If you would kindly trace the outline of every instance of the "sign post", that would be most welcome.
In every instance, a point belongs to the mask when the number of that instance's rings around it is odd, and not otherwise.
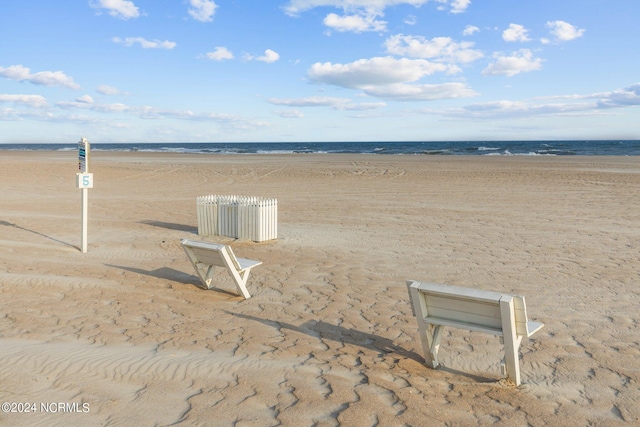
[[[82,205],[82,223],[81,246],[82,253],[87,253],[87,237],[88,215],[88,189],[93,187],[93,174],[88,172],[89,168],[90,148],[90,142],[84,137],[82,137],[78,144],[79,160],[79,165],[78,167],[80,172],[76,174],[76,182],[77,188],[82,189],[81,203]]]

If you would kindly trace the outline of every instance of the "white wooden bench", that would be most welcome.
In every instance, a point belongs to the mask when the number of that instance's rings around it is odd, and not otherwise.
[[[226,269],[231,276],[236,286],[239,295],[241,295],[246,299],[250,298],[250,295],[246,288],[246,285],[251,269],[263,263],[262,262],[241,258],[236,258],[230,246],[218,244],[182,239],[181,243],[186,253],[203,285],[207,289],[212,289],[212,279],[215,267],[221,267]]]
[[[407,285],[414,315],[417,319],[418,327],[426,362],[434,370],[439,364],[438,353],[442,331],[445,326],[487,333],[502,337],[504,345],[505,357],[501,366],[504,374],[517,385],[521,384],[520,375],[518,349],[523,337],[529,337],[542,328],[544,323],[528,321],[524,297],[482,290],[407,280]]]

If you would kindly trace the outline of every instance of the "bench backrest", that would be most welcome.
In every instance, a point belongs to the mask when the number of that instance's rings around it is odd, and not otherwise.
[[[182,245],[190,248],[197,259],[201,263],[214,266],[223,267],[230,267],[229,263],[239,271],[241,270],[240,266],[233,252],[229,246],[221,244],[198,242],[196,241],[182,240]]]
[[[508,297],[513,298],[514,314],[517,335],[529,336],[525,303],[524,297],[504,294],[497,292],[430,283],[425,283],[414,281],[408,281],[407,285],[416,289],[419,294],[419,303],[427,322],[482,331],[498,335],[502,335],[502,318],[500,304],[501,300]]]

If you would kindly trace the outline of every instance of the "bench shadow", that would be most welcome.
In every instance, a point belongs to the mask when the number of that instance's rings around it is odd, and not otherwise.
[[[153,270],[146,270],[138,268],[109,264],[103,264],[107,267],[120,269],[138,274],[145,275],[161,279],[169,280],[189,285],[192,285],[202,290],[206,290],[196,276],[168,267],[164,267]],[[211,289],[224,294],[236,297],[239,295],[221,288],[216,287]]]
[[[188,225],[152,220],[145,220],[143,221],[139,221],[139,223],[152,226],[191,233],[196,235],[198,231],[197,227],[192,226]]]
[[[413,360],[424,366],[427,373],[432,369],[426,367],[424,358],[420,355],[414,352],[409,351],[397,345],[390,339],[367,333],[334,325],[323,321],[310,320],[299,326],[297,326],[284,322],[265,319],[250,315],[230,312],[225,310],[228,314],[249,320],[256,321],[279,330],[283,328],[305,334],[322,340],[326,339],[344,344],[350,344],[379,352],[385,354],[396,354],[405,358]],[[478,383],[496,383],[500,381],[496,379],[485,377],[440,365],[436,370],[452,374],[462,376]]]
[[[104,264],[106,267],[115,268],[139,274],[157,278],[170,280],[188,284],[197,284],[194,280],[195,276],[185,273],[181,271],[166,267],[159,268],[154,270],[146,270],[138,268],[109,264]]]
[[[501,380],[498,379],[481,376],[451,368],[440,364],[437,368],[437,370],[441,371],[460,376],[464,376],[475,382],[480,383],[497,383]]]
[[[276,329],[283,328],[301,333],[324,340],[329,340],[344,344],[349,344],[386,354],[396,354],[404,358],[413,360],[423,364],[424,360],[421,356],[415,353],[398,346],[390,339],[331,324],[320,320],[310,320],[299,326],[297,326],[284,322],[265,319],[249,315],[226,311],[230,314],[249,320],[256,321]]]
[[[66,242],[60,240],[44,234],[30,229],[25,228],[16,224],[11,223],[7,221],[0,221],[0,225],[8,226],[13,227],[20,230],[26,231],[45,238],[60,244],[73,248],[80,250],[80,246],[75,246]]]

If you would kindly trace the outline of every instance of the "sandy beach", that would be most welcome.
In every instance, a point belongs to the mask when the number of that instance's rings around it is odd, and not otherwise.
[[[89,252],[80,253],[81,219],[80,190],[76,189],[77,151],[63,152],[0,152],[0,402],[35,405],[35,411],[0,412],[0,426],[484,426],[601,426],[640,425],[640,164],[637,157],[551,157],[312,155],[208,155],[93,152],[94,189],[89,190]],[[439,353],[443,365],[435,371],[426,367],[405,283],[409,279],[525,295],[530,318],[546,323],[543,329],[520,346],[521,387],[501,380],[502,346],[496,336],[446,328]],[[247,195],[278,198],[278,240],[258,243],[225,237],[198,237],[195,198],[207,194]],[[235,295],[228,275],[216,276],[221,289],[203,290],[179,242],[183,238],[230,244],[237,256],[264,262],[250,273],[248,301]]]

